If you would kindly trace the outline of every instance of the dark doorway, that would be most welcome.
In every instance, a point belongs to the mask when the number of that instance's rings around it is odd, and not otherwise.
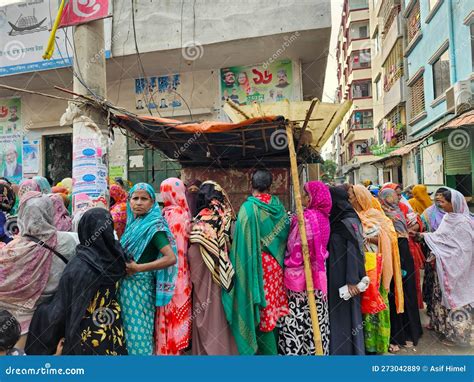
[[[45,158],[45,175],[50,177],[53,181],[53,184],[56,184],[65,178],[72,177],[72,134],[66,134],[62,135],[44,136]]]

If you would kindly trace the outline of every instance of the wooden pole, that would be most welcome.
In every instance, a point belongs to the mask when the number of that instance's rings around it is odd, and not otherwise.
[[[291,122],[286,124],[286,129],[290,159],[292,177],[298,221],[299,230],[300,234],[303,254],[306,284],[307,293],[310,310],[313,331],[313,335],[316,351],[316,355],[323,355],[322,344],[314,292],[314,288],[312,274],[310,258],[307,239],[303,209],[301,199],[301,193],[298,173],[296,153],[293,138],[293,125]]]

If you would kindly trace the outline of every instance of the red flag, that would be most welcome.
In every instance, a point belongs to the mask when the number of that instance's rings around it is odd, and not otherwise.
[[[64,27],[82,24],[95,20],[107,17],[109,12],[109,0],[69,0],[64,9],[59,27]]]

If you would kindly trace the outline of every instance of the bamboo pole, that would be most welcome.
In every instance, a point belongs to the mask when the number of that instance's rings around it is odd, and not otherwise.
[[[323,355],[322,344],[314,292],[314,287],[313,283],[311,265],[307,239],[301,196],[300,184],[299,180],[296,155],[293,137],[293,123],[286,123],[286,129],[291,167],[292,178],[294,190],[299,229],[301,240],[304,263],[305,274],[307,294],[311,317],[313,331],[313,335],[316,351],[316,355]]]

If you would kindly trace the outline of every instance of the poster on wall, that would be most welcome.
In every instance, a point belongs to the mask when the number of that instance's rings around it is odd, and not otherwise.
[[[88,132],[88,136],[82,135],[75,137],[73,143],[73,166],[72,173],[74,186],[73,199],[73,211],[79,210],[96,206],[107,206],[106,194],[107,186],[106,178],[107,174],[106,159],[106,155],[102,150],[99,135],[92,132]]]
[[[223,68],[220,72],[221,84],[221,100],[225,101],[229,99],[239,105],[245,105],[250,104],[255,101],[260,103],[265,102],[275,102],[287,100],[295,100],[293,79],[292,62],[288,60],[284,61],[279,61],[266,65],[240,66]]]
[[[23,143],[23,174],[37,174],[39,171],[39,140],[28,141],[30,140],[24,138]]]
[[[72,65],[72,53],[74,49],[72,45],[72,27],[64,28],[56,33],[56,44],[54,54],[50,60],[44,60],[42,57],[50,35],[51,28],[58,10],[59,0],[24,0],[0,7],[0,76],[66,67]],[[105,45],[105,56],[110,58],[111,46],[112,18],[104,19]],[[113,2],[109,0],[109,13]]]
[[[135,104],[136,110],[156,109],[167,110],[179,109],[184,107],[182,100],[178,94],[182,94],[181,85],[181,79],[179,74],[172,74],[174,75],[149,77],[145,79],[141,78],[135,79]]]
[[[21,98],[6,98],[4,99],[0,99],[0,135],[9,134],[14,134],[22,131],[21,108]]]
[[[441,141],[422,149],[423,162],[423,175],[424,181],[422,182],[426,185],[440,185],[444,184],[443,165],[443,153]]]
[[[5,177],[11,182],[19,184],[23,176],[22,157],[22,136],[19,134],[9,134],[7,135],[0,135],[0,176]]]

